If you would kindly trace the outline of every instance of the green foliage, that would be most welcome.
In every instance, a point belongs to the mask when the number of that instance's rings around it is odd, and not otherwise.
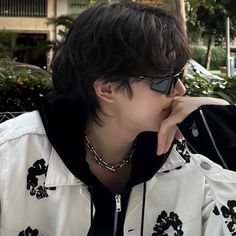
[[[185,77],[183,78],[183,82],[186,88],[186,95],[189,96],[208,96],[220,98],[224,99],[233,104],[236,104],[236,76],[232,78],[225,78],[225,81],[220,83],[218,82],[212,82],[207,79],[203,78],[199,75],[195,75],[194,78]]]
[[[72,25],[74,21],[77,17],[79,15],[75,14],[71,14],[69,15],[62,15],[57,17],[49,18],[48,19],[48,24],[51,25],[55,25],[56,29],[58,26],[59,28],[57,32],[58,36],[57,38],[59,39],[48,41],[46,46],[47,50],[53,50],[53,52],[57,52],[63,43],[65,39],[66,35],[68,31]]]
[[[218,47],[213,47],[212,49],[211,58],[210,69],[213,70],[218,70],[220,66],[226,65],[226,51],[224,48]],[[206,61],[206,53],[207,49],[202,47],[194,47],[192,50],[192,58],[202,65],[204,66]]]
[[[49,91],[52,86],[52,82],[50,76],[44,76],[33,72],[29,69],[14,70],[8,62],[4,62],[0,68],[0,112],[11,111],[30,111],[36,109],[36,105],[37,101],[40,96],[45,94]]]
[[[77,15],[72,14],[70,15],[63,15],[56,17],[48,18],[48,24],[53,24],[57,27],[58,26],[62,26],[66,28],[67,29],[69,29],[72,25],[77,16]]]
[[[209,80],[202,77],[196,74],[194,77],[195,78],[185,77],[183,78],[183,82],[186,88],[186,95],[191,96],[210,96],[214,89],[214,84],[209,81]]]
[[[234,9],[236,8],[235,0],[226,0],[228,1],[222,0],[185,0],[186,10],[186,14],[188,31],[190,35],[197,42],[196,36],[196,32],[199,32],[198,35],[206,36],[207,35],[212,35],[218,45],[224,43],[225,35],[225,25],[226,19],[229,15],[231,18],[231,38],[234,38],[236,35],[236,17]]]
[[[227,12],[223,6],[218,4],[212,4],[207,5],[206,3],[202,3],[197,7],[196,14],[197,14],[196,23],[197,24],[202,28],[202,35],[211,35],[216,37],[214,38],[220,38],[225,36],[225,24],[227,16]]]
[[[214,89],[212,94],[211,94],[212,96],[222,98],[228,101],[233,104],[236,104],[236,76],[235,76],[231,78],[225,78],[225,81],[224,86],[221,86],[217,85]]]
[[[219,4],[223,5],[226,10],[228,14],[231,18],[236,18],[235,11],[236,13],[236,7],[235,0],[211,0],[213,1],[217,4]]]
[[[192,52],[192,58],[198,62],[199,64],[204,65],[206,61],[206,48],[200,47],[193,47]]]
[[[5,30],[0,30],[0,58],[12,58],[13,56],[13,52],[15,48],[16,43],[16,39],[17,35],[16,33],[9,32]]]
[[[211,54],[211,58],[210,69],[213,70],[218,70],[220,66],[226,65],[226,50],[224,48],[218,47],[213,47],[212,50]]]
[[[192,40],[196,43],[200,41],[207,41],[207,49],[206,62],[204,65],[208,70],[211,59],[211,49],[212,45],[219,46],[225,45],[226,37],[225,29],[226,25],[226,21],[227,17],[230,17],[231,24],[230,25],[230,36],[233,40],[236,36],[236,18],[235,11],[231,10],[236,8],[235,0],[197,0],[185,0],[186,6],[187,29]],[[215,67],[214,62],[212,67]]]

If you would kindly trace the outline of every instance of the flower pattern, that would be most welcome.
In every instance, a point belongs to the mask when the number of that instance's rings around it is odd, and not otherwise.
[[[35,196],[36,196],[37,199],[41,199],[47,197],[48,197],[47,189],[48,190],[56,190],[56,187],[48,187],[50,188],[45,187],[45,178],[40,184],[39,178],[40,176],[44,176],[45,177],[47,173],[48,166],[45,165],[45,160],[41,159],[39,160],[37,160],[33,165],[33,166],[28,169],[27,182],[27,190],[31,191],[30,192],[30,195]]]
[[[191,162],[190,161],[190,154],[186,147],[186,141],[185,139],[181,139],[179,140],[175,140],[176,150],[186,162],[187,163]]]
[[[220,213],[216,205],[213,210],[213,213],[216,215],[220,215]]]
[[[222,206],[220,210],[221,210],[222,216],[223,216],[225,220],[225,224],[226,224],[228,228],[231,233],[232,236],[236,236],[236,201],[234,200],[228,200],[227,205],[228,206]],[[215,206],[213,210],[213,213],[218,216],[220,213],[219,209]]]
[[[155,232],[151,235],[154,236],[167,236],[169,235],[165,232],[171,227],[172,227],[175,233],[174,235],[177,236],[181,236],[184,234],[182,230],[182,222],[179,218],[179,217],[176,213],[172,212],[168,215],[166,211],[162,211],[160,215],[158,217],[156,221],[156,223],[153,229]]]
[[[38,236],[39,235],[39,231],[36,229],[31,229],[30,225],[29,227],[28,225],[27,229],[24,230],[19,233],[18,236]]]
[[[223,206],[221,208],[222,214],[225,219],[225,222],[229,230],[233,236],[236,236],[236,201],[234,200],[230,200],[227,202],[227,206],[229,207]]]

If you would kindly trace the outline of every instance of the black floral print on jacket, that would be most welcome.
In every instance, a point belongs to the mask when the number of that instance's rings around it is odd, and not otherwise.
[[[221,211],[222,215],[225,219],[225,223],[227,226],[232,235],[232,236],[236,236],[236,201],[234,200],[230,200],[227,202],[227,206],[229,207],[223,206],[221,207]],[[215,206],[213,210],[213,213],[216,215],[220,215],[220,212],[216,206]]]
[[[39,160],[37,160],[33,165],[33,166],[28,169],[27,182],[27,190],[29,190],[31,195],[34,196],[36,196],[37,199],[41,199],[47,197],[48,197],[47,189],[48,190],[54,190],[57,188],[55,187],[51,187],[49,188],[45,187],[45,183],[44,181],[42,185],[40,185],[38,177],[42,176],[46,177],[48,166],[45,165],[45,160],[41,159]],[[44,180],[45,182],[45,177]]]
[[[18,236],[38,236],[39,235],[39,231],[36,229],[31,229],[30,225],[29,227],[28,225],[27,229],[24,230],[19,233]]]
[[[182,230],[182,222],[179,218],[179,217],[176,213],[172,212],[168,215],[166,211],[162,211],[160,215],[158,217],[156,221],[156,223],[153,229],[156,232],[151,235],[154,236],[168,236],[168,234],[166,234],[166,231],[170,228],[168,227],[172,227],[175,233],[174,235],[177,236],[181,236],[184,234]]]
[[[225,219],[225,222],[229,230],[233,236],[236,236],[236,201],[234,200],[229,200],[227,204],[228,208],[226,206],[222,206],[221,208],[222,214]]]

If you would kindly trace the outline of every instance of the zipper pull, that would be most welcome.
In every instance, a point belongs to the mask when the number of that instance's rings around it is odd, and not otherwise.
[[[121,195],[120,194],[116,194],[115,196],[116,206],[116,212],[121,212]]]

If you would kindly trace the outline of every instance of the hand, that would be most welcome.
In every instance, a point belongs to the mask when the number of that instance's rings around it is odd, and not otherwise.
[[[183,136],[181,134],[178,129],[176,124],[180,123],[192,112],[202,105],[228,105],[230,104],[226,101],[221,99],[209,97],[178,97],[173,100],[173,101],[171,105],[171,112],[169,116],[164,120],[162,122],[159,129],[158,134],[158,140],[157,155],[160,155],[168,151],[174,138],[179,139]]]

